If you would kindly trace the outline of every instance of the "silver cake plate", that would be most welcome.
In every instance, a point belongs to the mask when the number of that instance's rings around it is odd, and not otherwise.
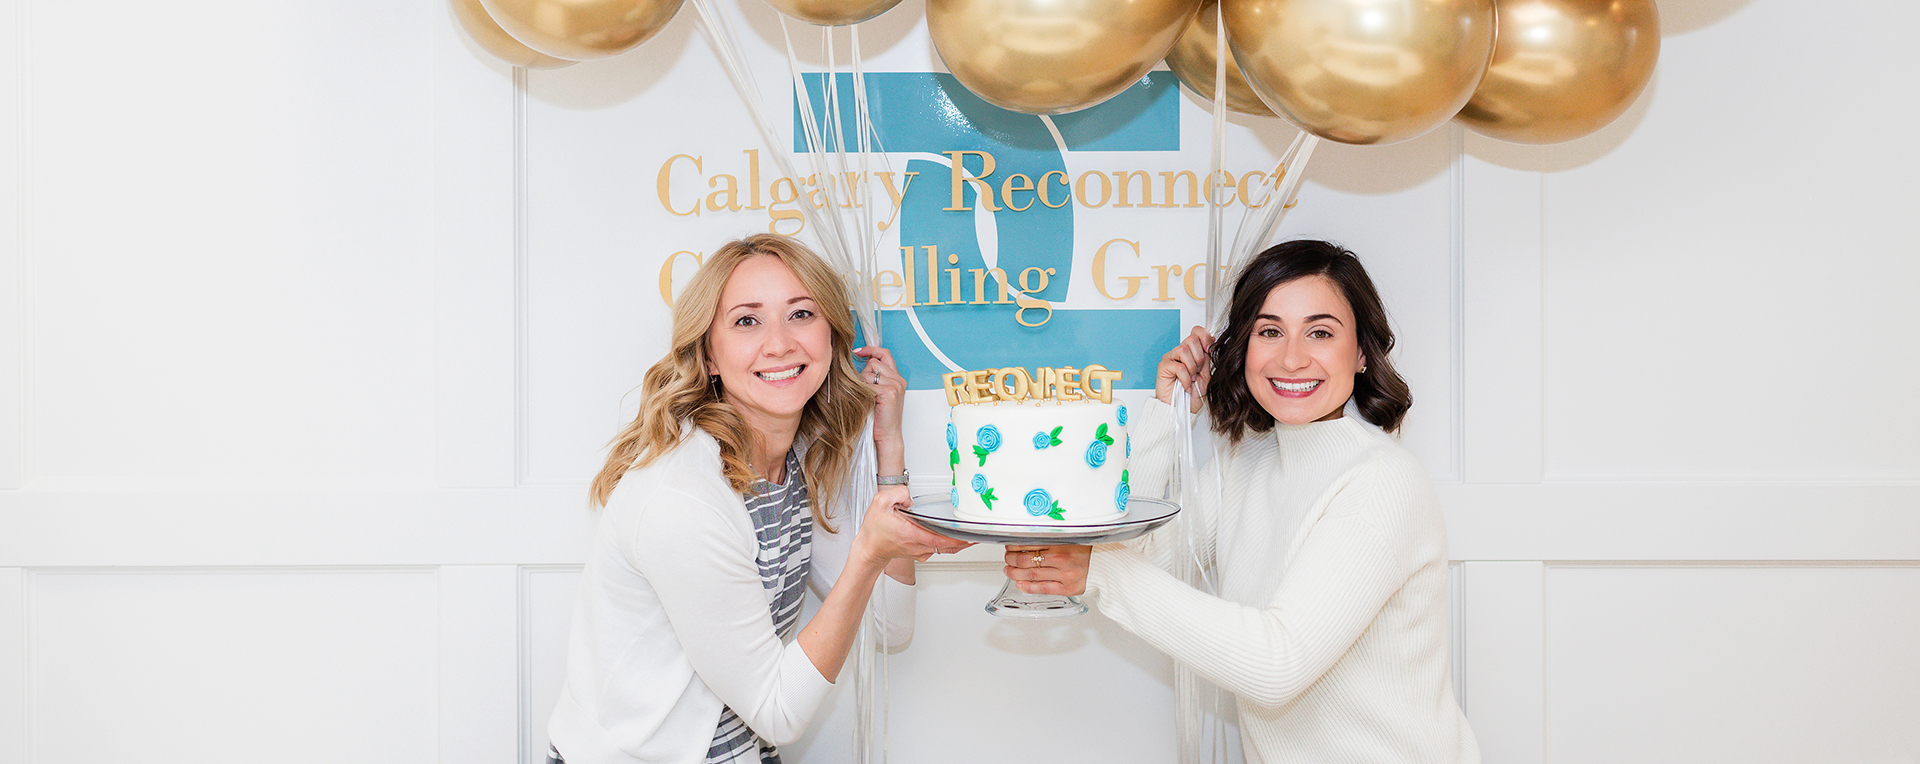
[[[914,497],[914,506],[900,511],[926,530],[959,540],[990,544],[1048,546],[1114,543],[1138,537],[1171,521],[1180,510],[1177,504],[1165,500],[1135,497],[1129,499],[1127,513],[1109,521],[1086,524],[1052,524],[1042,525],[989,522],[959,518],[947,494],[929,494]],[[1023,593],[1010,579],[985,610],[999,617],[1031,619],[1074,617],[1086,612],[1088,607],[1077,597]]]

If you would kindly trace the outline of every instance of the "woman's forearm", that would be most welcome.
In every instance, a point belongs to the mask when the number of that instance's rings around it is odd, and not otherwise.
[[[884,440],[876,438],[875,445],[877,475],[888,476],[902,475],[905,471],[904,444],[897,442]]]
[[[836,681],[852,645],[874,587],[881,573],[892,568],[888,561],[863,554],[857,542],[843,570],[823,601],[819,610],[801,631],[797,640],[820,674],[830,682]],[[910,567],[912,560],[904,560]]]

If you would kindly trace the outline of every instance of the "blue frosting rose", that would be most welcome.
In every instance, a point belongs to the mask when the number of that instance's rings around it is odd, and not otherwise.
[[[1126,407],[1122,404],[1118,406],[1117,415],[1118,424],[1125,426],[1128,421],[1128,416]]]
[[[1026,494],[1023,499],[1023,505],[1031,516],[1044,516],[1050,514],[1052,501],[1049,494],[1043,489],[1036,488]]]
[[[1131,455],[1131,439],[1130,434],[1126,437],[1125,446],[1125,456],[1130,459]]]
[[[957,449],[957,429],[953,423],[949,422],[946,427],[946,438],[949,449]]]
[[[979,446],[989,453],[997,450],[1001,444],[1002,434],[995,425],[986,425],[977,431],[976,436]]]
[[[1033,445],[1036,450],[1043,450],[1049,447],[1050,443],[1049,435],[1045,432],[1037,432],[1033,438]]]
[[[1085,459],[1089,467],[1098,469],[1106,462],[1108,446],[1104,441],[1093,441],[1089,446],[1085,455]]]
[[[1122,482],[1116,487],[1115,498],[1116,506],[1119,511],[1126,511],[1130,496],[1130,485],[1126,482]]]
[[[977,473],[972,477],[971,484],[971,488],[977,493],[984,493],[988,488],[988,484],[987,480],[983,474]]]
[[[957,487],[953,488],[950,488],[950,503],[957,508],[958,502],[958,498]]]

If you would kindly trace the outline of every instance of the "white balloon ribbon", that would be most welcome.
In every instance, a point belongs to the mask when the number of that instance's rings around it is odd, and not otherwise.
[[[1226,201],[1220,198],[1218,181],[1225,166],[1228,80],[1228,48],[1223,13],[1216,13],[1214,91],[1212,102],[1209,189],[1209,222],[1207,239],[1204,320],[1209,331],[1220,333],[1229,301],[1227,287],[1230,276],[1271,241],[1287,211],[1294,205],[1305,167],[1320,139],[1302,130],[1280,159],[1259,200],[1249,198],[1230,244],[1224,237]],[[1227,720],[1234,711],[1225,694],[1183,663],[1175,663],[1175,680],[1177,753],[1180,764],[1204,764],[1228,760]],[[1215,515],[1229,510],[1224,505],[1217,452],[1207,465],[1215,471],[1212,492],[1205,491],[1199,478],[1192,399],[1184,388],[1175,388],[1172,397],[1175,410],[1175,470],[1172,493],[1189,513],[1204,500]],[[1210,531],[1189,516],[1179,523],[1172,573],[1201,592],[1218,597],[1219,590],[1207,560],[1217,553],[1217,539],[1204,536]]]
[[[849,278],[848,294],[868,344],[880,345],[882,337],[877,307],[865,285],[876,271],[879,238],[873,220],[871,159],[880,147],[868,112],[857,25],[849,26],[856,149],[847,151],[831,28],[822,27],[822,45],[828,63],[821,82],[826,118],[817,114],[787,27],[787,18],[781,17],[793,93],[810,176],[796,173],[791,141],[784,141],[762,102],[761,94],[730,17],[712,0],[689,0],[722,68],[740,96],[780,173],[802,187],[810,184],[825,202],[819,209],[807,201],[812,194],[802,191],[799,207],[808,228],[814,231],[818,250],[837,271]],[[884,579],[874,589],[854,646],[856,720],[853,743],[855,764],[885,762],[887,662],[884,628],[888,618]],[[851,497],[872,497],[877,490],[874,479],[876,463],[869,424],[865,435],[859,439],[851,475]],[[867,499],[849,501],[849,532],[864,520]]]

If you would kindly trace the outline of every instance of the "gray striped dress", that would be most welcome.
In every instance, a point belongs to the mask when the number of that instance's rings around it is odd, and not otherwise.
[[[743,497],[758,540],[758,567],[769,602],[770,613],[776,632],[782,640],[791,639],[796,630],[811,556],[812,517],[805,482],[801,474],[801,450],[796,446],[787,453],[785,471],[788,480],[784,486],[758,479]],[[780,764],[778,750],[755,735],[731,708],[723,708],[707,758],[708,764]]]
[[[801,467],[802,448],[797,444],[787,452],[785,470],[787,484],[781,485],[758,479],[742,497],[754,528],[758,544],[757,561],[775,631],[784,642],[795,634],[811,559],[812,515]],[[709,764],[781,764],[777,749],[756,736],[730,707],[723,707],[706,759]],[[562,754],[550,744],[547,764],[565,764]]]

